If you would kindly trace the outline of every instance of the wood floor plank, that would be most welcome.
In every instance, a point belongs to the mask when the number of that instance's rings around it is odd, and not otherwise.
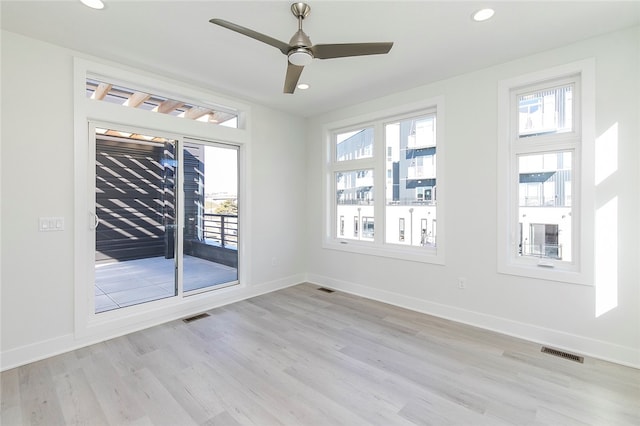
[[[55,383],[57,396],[63,413],[65,424],[90,425],[108,425],[109,423],[105,416],[99,403],[87,379],[83,369],[79,368],[75,368],[57,377]]]
[[[170,426],[177,425],[188,426],[197,424],[195,421],[162,384],[149,370],[145,368],[137,371],[123,378],[123,382],[131,389],[142,389],[142,392],[132,392],[137,402],[147,415],[154,425],[165,425]]]
[[[55,390],[54,382],[47,361],[45,360],[32,363],[18,370],[20,396],[22,411],[22,421],[32,425],[65,425],[65,420]]]
[[[21,399],[19,383],[19,369],[12,369],[1,374],[0,379],[0,425],[5,425],[22,424],[22,414]]]
[[[3,426],[38,425],[236,425],[354,426],[367,425],[640,425],[640,370],[585,357],[583,365],[542,353],[537,344],[343,293],[318,291],[317,286],[303,284],[212,310],[208,316],[189,323],[177,320],[1,373],[2,399],[0,419]]]
[[[137,392],[144,392],[144,389],[139,389],[131,388],[125,383],[112,362],[113,357],[109,354],[104,352],[98,352],[85,359],[83,363],[83,368],[92,389],[110,425],[125,425],[148,422],[148,414],[139,404],[135,396]]]

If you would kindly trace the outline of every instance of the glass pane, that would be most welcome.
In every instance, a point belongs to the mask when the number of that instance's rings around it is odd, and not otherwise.
[[[339,218],[336,231],[336,235],[340,238],[363,240],[373,240],[374,236],[374,210],[373,201],[374,190],[373,169],[365,169],[363,170],[358,170],[335,173],[336,203],[336,218]]]
[[[237,147],[218,145],[214,146],[191,141],[185,142],[183,152],[184,158],[185,226],[183,236],[183,287],[185,292],[201,291],[237,282],[238,276],[238,153]]]
[[[543,90],[518,96],[518,135],[520,138],[550,134],[569,132],[573,130],[573,84],[561,87]]]
[[[95,313],[103,312],[177,295],[175,268],[175,197],[176,175],[175,141],[162,138],[140,135],[136,138],[130,133],[104,129],[96,129],[96,181],[95,210],[97,216],[95,234]]]
[[[345,161],[366,158],[371,158],[373,155],[373,151],[374,135],[373,128],[366,128],[358,130],[336,134],[336,161]]]
[[[518,156],[519,194],[519,204],[518,215],[520,227],[519,256],[532,256],[567,261],[571,261],[572,255],[572,215],[571,198],[572,176],[572,151],[559,151],[549,153],[522,155]]]
[[[436,118],[434,113],[424,116],[385,124],[385,143],[387,151],[393,154],[386,159],[386,217],[385,243],[427,247],[436,247],[436,202],[437,198],[436,157]]]
[[[208,107],[196,105],[185,101],[175,100],[151,93],[147,93],[137,90],[94,79],[86,79],[86,96],[90,99],[112,103],[128,107],[135,108],[197,121],[234,128],[238,128],[238,112],[231,108],[219,107]]]

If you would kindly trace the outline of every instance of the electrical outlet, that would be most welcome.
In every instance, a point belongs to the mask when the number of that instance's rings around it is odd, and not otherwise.
[[[277,257],[272,257],[271,262],[272,267],[276,267],[278,263],[278,261]]]
[[[467,279],[463,277],[459,277],[458,280],[458,288],[461,289],[466,289]]]

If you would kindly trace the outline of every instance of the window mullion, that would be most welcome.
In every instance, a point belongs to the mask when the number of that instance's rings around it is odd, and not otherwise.
[[[376,225],[376,230],[374,236],[374,241],[376,245],[384,245],[384,236],[386,225],[385,198],[386,184],[385,162],[386,154],[385,148],[384,127],[382,123],[378,121],[374,128],[374,151],[375,155],[374,184],[375,191],[374,204],[374,214]]]

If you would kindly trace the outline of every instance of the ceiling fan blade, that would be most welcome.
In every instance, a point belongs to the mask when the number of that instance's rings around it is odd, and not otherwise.
[[[305,66],[299,66],[291,64],[287,61],[288,66],[285,80],[283,92],[290,94],[294,93],[299,79],[302,72]]]
[[[284,54],[286,55],[291,48],[289,44],[250,29],[241,26],[225,20],[213,18],[208,21],[214,24],[221,26],[267,44],[277,48]]]
[[[355,56],[385,54],[389,52],[393,45],[393,42],[380,42],[378,43],[358,43],[336,44],[319,44],[311,47],[311,50],[315,58],[326,59]]]

